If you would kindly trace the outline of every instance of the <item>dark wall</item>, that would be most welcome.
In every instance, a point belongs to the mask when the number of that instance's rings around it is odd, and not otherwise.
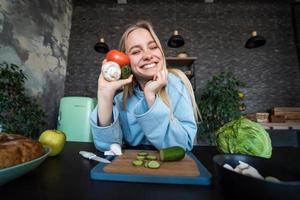
[[[111,48],[117,48],[120,37],[127,24],[133,23],[138,19],[145,19],[151,21],[162,43],[167,56],[174,56],[180,51],[186,50],[190,56],[194,56],[198,58],[195,63],[196,69],[196,91],[199,96],[206,83],[213,75],[225,70],[230,70],[242,81],[246,82],[248,86],[244,91],[246,95],[245,103],[247,107],[246,112],[265,111],[275,106],[300,106],[300,76],[292,23],[290,2],[282,0],[263,0],[249,1],[245,0],[233,1],[215,1],[215,3],[208,4],[203,1],[177,1],[175,7],[175,1],[168,0],[164,1],[151,0],[143,1],[130,1],[125,5],[120,5],[113,1],[93,1],[89,0],[81,1],[74,1],[72,24],[65,88],[65,96],[84,95],[96,97],[97,83],[102,55],[94,51],[93,46],[102,34]],[[266,45],[256,49],[245,49],[244,44],[254,29],[268,40]],[[171,49],[166,46],[167,41],[175,27],[183,35],[186,43],[184,47],[177,49]]]

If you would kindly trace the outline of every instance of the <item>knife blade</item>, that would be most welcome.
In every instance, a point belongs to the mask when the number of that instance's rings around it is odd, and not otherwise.
[[[81,156],[90,160],[93,160],[104,163],[110,163],[112,162],[104,158],[100,157],[95,154],[91,152],[84,151],[80,151],[79,153]]]

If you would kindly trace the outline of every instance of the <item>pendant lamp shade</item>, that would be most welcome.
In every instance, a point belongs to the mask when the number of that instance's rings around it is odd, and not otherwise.
[[[168,46],[174,48],[178,48],[184,45],[184,40],[182,36],[180,35],[179,34],[177,30],[175,30],[173,34],[168,41]]]
[[[100,38],[100,41],[99,42],[95,44],[94,49],[96,51],[100,53],[102,53],[106,54],[109,50],[109,49],[108,45],[104,42],[104,38]]]
[[[264,45],[266,42],[265,38],[259,35],[258,36],[256,31],[253,31],[252,33],[252,37],[248,39],[245,45],[245,49],[246,48],[250,49],[259,47]]]

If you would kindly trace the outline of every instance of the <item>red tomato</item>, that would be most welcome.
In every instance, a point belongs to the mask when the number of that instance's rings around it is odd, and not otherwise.
[[[120,65],[121,68],[125,66],[125,65],[129,65],[130,63],[129,57],[127,55],[120,51],[116,50],[110,50],[106,55],[106,57],[107,61],[111,61],[115,62]]]

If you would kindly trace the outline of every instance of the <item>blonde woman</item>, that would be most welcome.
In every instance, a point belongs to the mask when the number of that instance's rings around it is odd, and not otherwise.
[[[116,143],[121,145],[124,143],[134,146],[143,144],[146,145],[152,145],[158,149],[174,146],[180,146],[186,150],[192,149],[197,130],[197,124],[199,113],[191,84],[183,72],[175,69],[167,69],[165,58],[160,42],[150,23],[146,21],[140,21],[135,24],[130,26],[124,33],[120,42],[120,50],[126,53],[130,57],[131,69],[133,74],[127,79],[111,82],[106,81],[101,73],[99,77],[97,94],[98,98],[98,105],[92,113],[91,118],[92,130],[94,142],[97,149],[103,151],[109,150],[111,144]],[[121,88],[123,88],[123,92],[115,94]]]

